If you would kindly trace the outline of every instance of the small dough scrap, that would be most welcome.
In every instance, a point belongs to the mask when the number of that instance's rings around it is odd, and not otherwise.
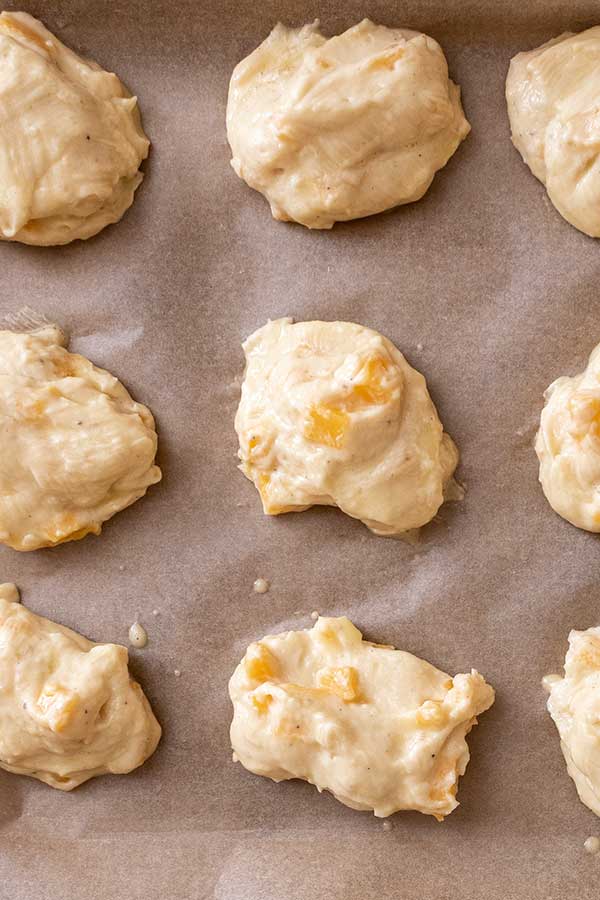
[[[136,98],[130,95],[116,75],[104,71],[94,62],[82,59],[65,46],[36,19],[25,13],[3,12],[0,16],[0,101],[2,112],[0,132],[0,239],[36,245],[58,245],[93,236],[109,224],[118,221],[133,202],[135,192],[143,177],[138,166],[148,156],[149,142],[142,129]]]
[[[379,26],[366,19],[340,35],[327,40],[320,32],[318,21],[295,30],[278,24],[266,40],[235,68],[231,79],[227,111],[227,133],[233,156],[231,163],[238,176],[267,197],[275,220],[294,221],[314,229],[330,229],[335,222],[369,216],[419,199],[426,193],[436,172],[444,166],[471,129],[462,110],[459,88],[448,77],[448,66],[442,49],[433,38],[415,31]]]
[[[265,324],[245,341],[246,369],[235,426],[240,442],[241,469],[259,490],[265,513],[271,515],[308,509],[311,505],[331,505],[360,520],[378,535],[399,535],[419,528],[433,518],[444,500],[444,493],[458,462],[458,452],[451,438],[444,432],[422,375],[413,369],[390,341],[371,329],[352,323],[312,321],[293,324],[288,317]]]
[[[560,735],[561,747],[567,766],[568,773],[575,783],[581,801],[600,817],[600,627],[594,627],[584,631],[571,631],[569,635],[569,649],[565,657],[564,676],[550,675],[543,680],[549,695],[547,707]]]
[[[161,729],[141,688],[129,675],[127,649],[119,645],[94,643],[65,627],[35,615],[20,604],[18,591],[14,584],[0,584],[0,768],[12,773],[31,776],[59,790],[69,791],[91,778],[105,774],[126,774],[141,765],[155,750],[161,735]]]
[[[565,33],[534,50],[517,54],[511,61],[506,84],[506,93],[513,143],[534,175],[545,185],[550,199],[562,216],[579,230],[593,237],[600,237],[600,107],[598,103],[600,92],[600,25],[577,34]]]
[[[64,335],[53,325],[28,334],[0,331],[0,431],[2,435],[0,450],[0,541],[16,550],[28,551],[82,538],[89,533],[99,534],[103,522],[144,495],[148,487],[161,479],[161,471],[154,463],[157,447],[157,436],[152,415],[146,407],[134,401],[124,387],[116,378],[79,355],[68,352]]]
[[[458,780],[465,771],[470,756],[465,737],[477,721],[476,717],[494,703],[494,690],[477,671],[452,677],[409,653],[362,640],[361,632],[346,618],[319,618],[312,629],[268,636],[250,646],[231,678],[229,689],[234,711],[230,737],[235,755],[247,770],[277,781],[300,777],[322,790],[328,790],[345,805],[358,810],[372,810],[377,817],[386,817],[400,810],[416,810],[440,820],[455,809]]]
[[[600,344],[591,353],[586,370],[582,374],[572,377],[562,377],[555,380],[545,392],[546,404],[542,412],[540,427],[536,440],[535,448],[540,463],[539,478],[548,502],[558,514],[577,527],[593,532],[600,532]]]

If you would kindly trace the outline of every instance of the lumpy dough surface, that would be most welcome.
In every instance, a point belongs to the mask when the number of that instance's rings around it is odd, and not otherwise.
[[[444,500],[444,490],[458,462],[458,452],[451,438],[444,432],[422,375],[412,368],[393,344],[379,333],[354,323],[309,321],[294,324],[290,318],[269,322],[245,341],[246,369],[235,425],[239,437],[241,469],[259,491],[265,513],[272,515],[305,509],[316,504],[337,506],[350,516],[360,519],[376,534],[396,535],[416,529],[430,521]]]
[[[0,590],[0,767],[12,773],[32,776],[57,789],[69,791],[90,778],[107,773],[124,774],[138,767],[154,752],[161,735],[161,729],[140,686],[129,676],[127,649],[119,645],[94,643],[67,628],[35,615],[19,603],[18,591],[13,584],[1,584]]]
[[[382,818],[400,810],[415,810],[442,819],[457,806],[456,794],[458,780],[466,768],[470,756],[465,738],[479,715],[494,703],[494,691],[476,671],[452,677],[409,653],[364,641],[359,630],[346,618],[319,618],[312,629],[268,636],[250,646],[230,680],[230,695],[234,709],[230,738],[236,758],[251,772],[279,781],[298,777],[329,791],[344,804],[356,810],[371,810]]]
[[[142,129],[136,98],[128,93],[116,75],[102,70],[96,63],[82,59],[64,45],[37,20],[28,14],[3,12],[0,18],[0,239],[38,245],[56,245],[93,236],[107,225],[119,220],[133,201],[135,191],[143,178],[138,166],[148,154],[149,142]]]
[[[549,693],[548,709],[557,727],[568,771],[575,784],[581,801],[600,817],[600,626],[583,631],[571,631],[569,638],[569,649],[565,659],[564,676],[551,676],[544,680]]]
[[[266,40],[235,68],[231,81],[227,111],[227,127],[234,171],[250,186],[265,195],[275,219],[296,221],[310,228],[330,228],[336,221],[360,218],[421,199],[437,171],[444,166],[471,129],[462,111],[459,88],[449,79],[446,59],[440,46],[430,37],[414,31],[383,27],[366,20],[330,40],[321,35],[317,22],[296,30],[277,25]]]
[[[600,25],[578,34],[566,33],[532,51],[520,53],[512,59],[506,85],[506,92],[513,142],[534,175],[544,183],[551,201],[563,217],[582,232],[594,237],[600,237],[600,114],[598,103],[600,92]]]
[[[153,417],[146,407],[134,401],[119,380],[83,357],[66,350],[64,335],[54,326],[27,334],[0,331],[0,427],[2,438],[0,449],[0,541],[17,550],[27,551],[81,538],[90,533],[99,534],[103,522],[144,495],[148,487],[160,480],[161,471],[154,463],[157,447],[157,438]]]
[[[546,403],[542,413],[535,446],[540,465],[539,478],[548,502],[557,513],[577,527],[594,532],[600,532],[600,344],[592,352],[585,372],[573,377],[562,377],[553,382],[545,393]]]

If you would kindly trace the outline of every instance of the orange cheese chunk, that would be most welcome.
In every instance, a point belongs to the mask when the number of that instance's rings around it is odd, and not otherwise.
[[[266,646],[258,642],[250,646],[246,655],[245,662],[245,667],[248,678],[259,683],[263,683],[271,678],[275,675],[277,667],[276,661],[273,655]]]
[[[320,670],[316,673],[316,682],[318,687],[338,696],[346,702],[356,700],[358,695],[358,673],[355,668],[348,666],[342,667],[327,667]]]
[[[349,417],[343,410],[323,404],[317,404],[310,409],[307,422],[304,429],[304,437],[311,442],[338,449],[343,446],[345,435],[349,425]]]

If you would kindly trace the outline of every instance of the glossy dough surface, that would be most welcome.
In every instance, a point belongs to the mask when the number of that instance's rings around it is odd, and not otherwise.
[[[306,509],[315,504],[337,506],[351,516],[360,519],[377,534],[394,535],[418,528],[431,520],[444,500],[444,489],[458,462],[458,452],[450,437],[444,433],[422,375],[413,369],[389,340],[368,328],[345,322],[304,322],[293,324],[291,319],[281,319],[267,324],[245,340],[246,370],[235,425],[240,443],[241,469],[259,490],[265,513],[273,515]]]
[[[92,777],[108,773],[125,774],[138,767],[154,752],[161,735],[160,727],[141,688],[129,675],[127,649],[121,645],[95,644],[69,629],[33,614],[18,602],[18,590],[11,583],[0,586],[0,767],[12,773],[32,776],[57,789],[69,791]]]
[[[438,43],[424,34],[404,29],[390,29],[365,20],[330,40],[319,33],[318,22],[293,30],[278,24],[266,40],[235,68],[231,81],[227,111],[227,127],[234,171],[252,187],[264,194],[276,219],[296,221],[310,228],[330,228],[336,221],[360,218],[420,199],[427,190],[437,170],[444,166],[471,129],[461,108],[459,88],[449,80],[446,59]]]
[[[40,245],[64,244],[78,238],[89,238],[111,223],[118,221],[133,201],[134,193],[143,178],[138,166],[148,153],[149,143],[142,129],[136,99],[127,92],[116,75],[103,71],[96,63],[82,59],[66,47],[39,22],[26,13],[5,13],[0,14],[0,103],[2,110],[0,129],[0,239]]]
[[[145,494],[148,486],[160,480],[161,471],[154,463],[158,442],[153,417],[146,407],[134,401],[116,378],[79,355],[67,351],[63,334],[56,327],[49,327],[26,335],[0,330],[0,430],[3,438],[0,447],[0,541],[18,550],[32,550],[83,537],[89,533],[99,534],[103,522]]]
[[[600,114],[598,106],[600,91],[600,25],[578,34],[566,33],[534,50],[518,54],[512,59],[506,85],[506,92],[513,142],[534,175],[544,183],[551,201],[564,218],[581,231],[593,237],[600,237]]]
[[[581,801],[600,817],[600,626],[583,631],[571,631],[569,638],[569,649],[565,658],[564,677],[551,676],[544,680],[549,693],[548,709],[557,727],[568,771],[576,786]]]
[[[361,633],[347,618],[319,618],[312,629],[269,636],[251,645],[232,677],[229,689],[234,711],[230,737],[236,757],[249,771],[279,781],[298,777],[330,792],[352,809],[369,810],[382,817],[408,808],[442,819],[457,806],[456,793],[458,778],[465,770],[470,756],[465,738],[479,715],[494,703],[494,691],[476,671],[453,678],[409,653],[363,641]]]
[[[546,404],[542,412],[540,427],[536,440],[536,450],[540,463],[539,478],[548,501],[556,512],[577,527],[594,532],[600,532],[600,345],[591,353],[586,370],[582,374],[572,377],[561,377],[551,384],[545,394]]]

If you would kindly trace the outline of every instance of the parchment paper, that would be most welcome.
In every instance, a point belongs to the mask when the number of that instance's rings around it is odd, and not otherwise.
[[[579,372],[600,336],[599,245],[563,222],[510,143],[502,89],[510,56],[558,34],[598,23],[600,8],[593,0],[345,2],[82,1],[24,3],[69,45],[118,73],[137,94],[153,148],[135,204],[124,220],[90,241],[52,249],[0,245],[2,272],[1,316],[29,304],[71,331],[73,348],[116,374],[157,415],[164,482],[106,526],[102,536],[27,555],[0,548],[1,581],[16,581],[28,606],[99,641],[125,642],[136,615],[151,634],[147,650],[131,652],[132,665],[165,729],[156,755],[132,776],[100,778],[68,795],[0,771],[0,895],[3,900],[205,900],[585,900],[599,896],[600,861],[583,853],[583,840],[600,832],[600,821],[580,803],[566,771],[539,679],[562,665],[568,630],[599,624],[598,538],[574,529],[552,513],[539,487],[532,443],[545,389],[557,375]],[[319,15],[325,32],[336,33],[366,15],[383,23],[425,30],[442,42],[474,130],[422,201],[389,214],[316,232],[272,221],[265,201],[239,181],[230,168],[223,118],[232,67],[261,41],[279,18],[297,26]],[[254,488],[236,471],[235,384],[244,364],[239,342],[270,316],[355,320],[385,333],[426,376],[444,424],[460,446],[466,501],[445,506],[417,549],[370,535],[362,525],[329,508],[273,519],[263,517]],[[251,775],[230,760],[227,681],[248,643],[267,633],[311,626],[310,611],[349,615],[368,637],[410,650],[452,673],[478,667],[497,688],[497,703],[471,735],[472,761],[459,789],[460,808],[441,824],[415,813],[396,814],[390,833],[372,815],[352,811],[302,782],[275,784]],[[272,581],[262,597],[251,590],[257,575]]]

